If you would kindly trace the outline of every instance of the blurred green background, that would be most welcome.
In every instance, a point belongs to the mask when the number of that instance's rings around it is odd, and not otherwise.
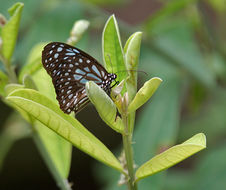
[[[86,19],[90,21],[90,27],[76,47],[83,49],[102,63],[101,36],[104,25],[109,15],[114,13],[118,21],[123,44],[132,33],[139,31],[143,31],[143,38],[141,50],[139,70],[147,72],[147,76],[139,72],[139,87],[147,80],[155,75],[162,78],[163,82],[151,100],[137,112],[136,124],[134,135],[134,155],[136,164],[139,165],[161,151],[175,144],[180,143],[197,133],[202,132],[207,135],[207,149],[199,153],[168,170],[143,180],[139,185],[139,189],[164,190],[197,190],[216,190],[226,189],[226,74],[226,4],[224,0],[124,0],[87,0],[83,1],[69,0],[46,0],[35,1],[23,0],[24,6],[17,44],[13,59],[17,72],[21,69],[27,60],[27,56],[33,46],[39,42],[58,41],[65,42],[75,21],[81,19]],[[0,101],[0,189],[6,190],[11,189],[58,189],[29,134],[24,128],[17,117],[13,115],[12,109]],[[126,189],[117,185],[119,174],[74,148],[73,150],[72,163],[69,180],[74,183],[74,189]],[[78,114],[78,120],[108,146],[115,154],[119,155],[121,144],[121,137],[104,124],[99,117],[94,108],[90,105]],[[15,0],[1,1],[0,12],[8,18],[7,9],[14,4]],[[10,133],[10,139],[5,138],[5,133]]]

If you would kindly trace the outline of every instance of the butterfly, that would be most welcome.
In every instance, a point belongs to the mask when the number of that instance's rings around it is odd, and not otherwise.
[[[73,111],[77,113],[86,106],[89,102],[85,89],[85,85],[87,81],[93,81],[99,86],[110,96],[111,88],[115,85],[119,83],[117,81],[112,87],[111,84],[117,77],[117,75],[113,73],[108,73],[104,67],[95,59],[83,51],[79,49],[64,43],[58,42],[51,42],[45,46],[42,52],[42,63],[47,73],[51,76],[53,85],[54,85],[56,94],[56,98],[58,101],[61,109],[64,113],[69,114]]]

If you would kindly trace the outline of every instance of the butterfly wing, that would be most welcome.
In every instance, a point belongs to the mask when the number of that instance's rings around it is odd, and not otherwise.
[[[51,77],[54,85],[60,107],[64,112],[68,114],[72,111],[76,113],[88,104],[89,100],[86,94],[85,87],[85,83],[88,81],[93,81],[97,84],[104,88],[106,87],[106,81],[111,83],[112,79],[108,75],[109,73],[105,70],[103,66],[98,63],[95,59],[81,50],[64,43],[57,42],[53,42],[46,45],[42,53],[42,62],[44,67],[48,73]]]
[[[81,50],[77,48],[70,46],[70,45],[58,42],[52,42],[45,46],[42,55],[42,61],[44,66],[47,71],[51,76],[56,75],[58,75],[57,76],[64,73],[66,77],[68,72],[68,74],[73,74],[73,76],[77,83],[79,83],[83,86],[87,81],[87,80],[91,80],[98,84],[99,85],[101,85],[102,81],[107,79],[107,75],[108,73],[102,65],[98,63],[96,59],[87,54]],[[56,72],[57,66],[61,69],[61,73]]]
[[[61,110],[68,114],[72,111],[74,111],[76,115],[76,113],[77,113],[89,103],[89,100],[86,94],[85,87],[80,87],[75,84],[71,83],[67,84],[69,85],[64,85],[64,87],[60,89],[59,90],[56,84],[54,84],[56,93],[57,95],[57,99],[60,105]],[[72,86],[70,85],[74,85],[73,86],[73,88],[71,88]]]

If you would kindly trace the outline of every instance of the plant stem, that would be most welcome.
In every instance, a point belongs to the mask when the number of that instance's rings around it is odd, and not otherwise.
[[[15,72],[12,66],[10,66],[6,65],[6,69],[9,77],[10,82],[15,83],[19,82],[17,81],[17,77]]]
[[[126,161],[126,165],[128,172],[128,179],[127,183],[128,187],[129,190],[137,190],[137,186],[135,182],[134,170],[133,165],[134,165],[133,160],[133,153],[131,143],[132,145],[132,136],[130,132],[129,134],[128,125],[128,116],[126,115],[122,115],[123,122],[125,127],[125,133],[122,135],[123,139],[123,144],[125,155]]]
[[[4,56],[0,54],[0,59],[3,63],[5,66],[6,71],[9,77],[10,82],[13,83],[17,83],[18,81],[17,82],[17,77],[13,67],[12,66],[8,60],[3,57]]]

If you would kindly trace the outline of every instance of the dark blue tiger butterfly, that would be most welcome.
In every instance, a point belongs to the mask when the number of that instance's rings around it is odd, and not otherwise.
[[[100,64],[94,58],[77,48],[71,46],[67,44],[59,42],[53,42],[48,44],[47,44],[42,52],[42,62],[44,67],[49,75],[51,76],[52,80],[60,107],[63,112],[68,114],[73,111],[77,113],[89,103],[85,88],[85,83],[88,81],[93,81],[103,89],[109,94],[111,90],[111,84],[117,77],[117,75],[112,73],[108,73],[104,67]],[[118,82],[115,83],[118,84]]]

